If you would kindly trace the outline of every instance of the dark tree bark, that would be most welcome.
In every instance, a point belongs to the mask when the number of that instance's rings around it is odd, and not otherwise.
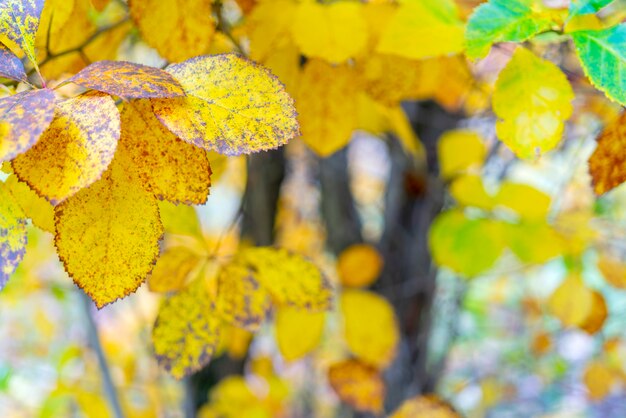
[[[388,394],[386,405],[389,410],[395,409],[405,398],[418,394],[434,391],[440,370],[427,370],[428,348],[432,321],[431,310],[436,288],[436,269],[432,262],[428,246],[428,231],[433,220],[443,207],[444,189],[438,178],[438,168],[436,150],[437,140],[442,133],[455,127],[462,116],[447,112],[434,102],[410,104],[409,112],[412,116],[412,123],[426,150],[426,164],[414,161],[404,153],[398,141],[392,140],[389,145],[392,167],[386,196],[385,227],[379,246],[385,260],[385,267],[374,289],[386,297],[393,304],[399,319],[402,339],[397,359],[387,372]]]

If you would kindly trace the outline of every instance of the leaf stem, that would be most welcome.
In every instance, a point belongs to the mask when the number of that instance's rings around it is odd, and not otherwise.
[[[115,418],[125,418],[121,406],[112,378],[108,364],[98,333],[97,327],[92,310],[93,303],[87,295],[80,291],[80,297],[82,301],[87,322],[88,337],[89,343],[96,353],[99,365],[102,375],[103,388]]]

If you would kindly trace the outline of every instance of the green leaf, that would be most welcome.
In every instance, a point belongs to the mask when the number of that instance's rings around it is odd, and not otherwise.
[[[569,18],[573,17],[588,14],[593,14],[598,12],[598,11],[614,1],[615,0],[572,0],[569,10]]]
[[[469,58],[474,59],[484,58],[488,53],[492,44],[499,42],[521,42],[529,39],[535,35],[550,28],[553,24],[552,20],[544,17],[533,8],[533,0],[492,0],[477,7],[469,20],[466,32],[466,52]]]
[[[610,99],[619,102],[622,106],[626,106],[626,58],[626,24],[622,23],[611,28],[600,30],[588,30],[576,32],[572,34],[578,57],[586,74],[596,88],[604,92]]]

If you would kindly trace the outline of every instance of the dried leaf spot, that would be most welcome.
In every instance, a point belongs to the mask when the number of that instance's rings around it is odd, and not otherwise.
[[[616,120],[607,126],[597,139],[597,145],[596,149],[589,160],[589,169],[593,183],[594,191],[598,196],[609,191],[626,181],[626,111]]]

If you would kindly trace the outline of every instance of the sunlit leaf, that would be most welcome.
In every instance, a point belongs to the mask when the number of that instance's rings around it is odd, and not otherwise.
[[[156,199],[142,187],[130,163],[121,155],[113,161],[101,180],[82,190],[56,207],[56,234],[55,241],[58,253],[68,273],[81,288],[91,297],[99,308],[133,292],[140,286],[152,270],[159,252],[159,241],[163,233],[163,228],[160,220]]]
[[[325,4],[310,0],[305,0],[299,4],[293,20],[292,33],[293,39],[304,55],[323,59],[331,63],[340,63],[355,56],[364,48],[367,38],[367,29],[366,22],[362,14],[362,4],[355,2],[335,2]]]
[[[206,202],[209,192],[211,171],[205,150],[183,141],[167,130],[154,115],[149,101],[140,101],[126,103],[121,114],[121,135],[118,152],[125,152],[134,162],[140,178],[146,190],[153,193],[157,198],[175,203],[196,204],[202,204]]]
[[[374,282],[378,277],[381,271],[383,264],[383,260],[380,254],[375,248],[370,245],[364,244],[355,244],[345,249],[339,256],[337,264],[337,268],[340,280],[343,286],[352,287],[363,287],[368,286]]]
[[[213,311],[213,303],[202,273],[198,278],[191,282],[187,288],[164,301],[160,308],[152,333],[152,338],[156,357],[160,365],[170,372],[175,378],[181,378],[200,369],[209,362],[219,342],[220,334],[220,319]]]
[[[482,4],[475,9],[468,23],[466,34],[467,56],[473,59],[486,57],[493,43],[504,42],[523,42],[537,34],[550,28],[554,24],[551,20],[541,15],[541,9],[535,0],[491,0]]]
[[[211,1],[205,0],[129,0],[130,14],[137,25],[143,39],[169,61],[178,62],[207,52],[215,29],[214,21],[212,16]]]
[[[101,93],[88,93],[59,103],[56,108],[55,118],[36,144],[24,154],[17,157],[13,162],[14,171],[20,180],[24,181],[41,195],[56,205],[99,179],[107,168],[113,158],[120,134],[120,120],[118,111],[111,97]]]
[[[626,77],[621,76],[626,70],[626,22],[607,29],[573,32],[572,37],[576,46],[576,51],[585,72],[595,87],[604,92],[608,97],[626,107]]]
[[[574,274],[566,278],[550,297],[548,305],[552,314],[559,318],[565,326],[574,327],[580,327],[587,319],[592,311],[594,302],[593,291],[586,286],[579,275]]]
[[[301,76],[299,89],[296,96],[300,122],[302,129],[303,139],[314,152],[323,157],[330,155],[347,145],[357,124],[357,87],[354,82],[355,74],[347,65],[333,66],[321,60],[313,59],[308,61]]]
[[[329,383],[341,400],[354,408],[355,410],[380,414],[383,408],[383,402],[385,395],[385,386],[382,378],[378,370],[357,360],[347,360],[342,362],[333,364],[329,369],[328,374]]]
[[[495,204],[510,209],[526,220],[542,220],[546,218],[551,204],[551,200],[550,196],[535,188],[525,184],[506,181],[501,184],[499,191],[495,197]]]
[[[3,183],[0,182],[0,290],[4,287],[9,278],[23,258],[26,250],[27,237],[26,230],[26,218],[19,206]]]
[[[156,68],[129,62],[104,60],[93,63],[85,68],[68,80],[84,87],[127,99],[180,97],[185,94],[178,82],[166,71]]]
[[[27,77],[25,72],[24,67],[20,59],[16,56],[4,45],[0,44],[0,77],[3,77],[19,81],[26,81]]]
[[[464,27],[458,16],[458,11],[455,4],[452,0],[405,0],[400,3],[397,11],[388,24],[382,35],[376,51],[380,53],[394,54],[412,59],[418,59],[453,54],[461,52],[463,48]]]
[[[614,287],[621,289],[626,289],[626,263],[623,262],[616,258],[604,255],[598,261],[598,268],[607,282]]]
[[[393,308],[386,299],[372,292],[361,290],[351,289],[342,291],[340,302],[341,310],[343,317],[346,342],[351,352],[357,357],[367,363],[380,368],[388,366],[395,356],[399,337],[398,325]]]
[[[55,100],[54,94],[49,88],[20,93],[0,99],[0,162],[10,160],[31,148],[38,140],[40,136],[49,125],[54,116]]]
[[[40,17],[44,4],[44,0],[3,0],[0,4],[0,33],[7,36],[12,41],[17,43],[32,63],[36,64],[36,60],[34,51],[35,41],[35,37],[39,24]]]
[[[237,155],[276,148],[286,143],[299,134],[299,130],[293,101],[279,81],[267,70],[235,54],[225,54],[212,56],[198,57],[179,64],[168,67],[167,71],[179,81],[188,97],[169,99],[153,99],[155,113],[168,129],[185,141],[208,150],[214,150],[227,155]]]
[[[597,145],[595,151],[589,159],[589,171],[591,175],[595,194],[600,195],[609,191],[626,181],[626,111],[620,117],[610,123],[597,138]]]
[[[164,253],[160,255],[152,272],[148,280],[148,285],[151,291],[165,293],[181,290],[185,286],[187,278],[190,274],[198,265],[200,261],[200,257],[195,253],[186,247],[179,246],[179,247],[168,248]]]
[[[519,47],[515,52],[512,59],[498,77],[493,98],[493,109],[500,120],[496,123],[497,136],[521,158],[533,159],[557,146],[561,139],[564,127],[564,121],[571,116],[574,93],[564,73],[555,65],[536,56],[526,49]]]
[[[275,314],[275,332],[277,344],[280,351],[285,360],[290,361],[300,359],[309,353],[317,347],[321,339],[324,328],[326,314],[323,312],[310,312],[291,307],[279,307]]]

